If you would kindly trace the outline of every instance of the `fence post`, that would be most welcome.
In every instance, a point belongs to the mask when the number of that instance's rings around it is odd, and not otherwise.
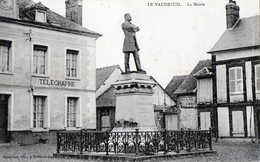
[[[108,153],[108,147],[109,143],[108,145],[109,139],[109,132],[110,131],[106,130],[106,142],[105,147],[106,151],[106,155],[110,155]]]
[[[136,140],[136,155],[139,155],[139,143],[138,139],[139,133],[139,129],[135,129],[136,131],[135,130]]]
[[[188,149],[189,153],[191,150],[191,129],[189,127],[188,132],[188,144],[187,142],[188,146],[187,145]]]
[[[176,143],[176,153],[179,153],[180,152],[179,147],[179,131],[176,131],[177,135],[175,136],[177,136]]]
[[[60,153],[60,133],[58,129],[57,134],[57,153]]]
[[[83,133],[81,129],[80,131],[80,154],[83,154],[83,144],[82,146],[83,140]]]
[[[166,128],[164,128],[163,132],[164,146],[164,154],[167,154],[167,148],[168,142],[167,144],[168,141],[166,137],[167,133],[166,135],[167,131],[166,133]]]
[[[211,151],[212,149],[212,128],[209,128],[209,145]]]

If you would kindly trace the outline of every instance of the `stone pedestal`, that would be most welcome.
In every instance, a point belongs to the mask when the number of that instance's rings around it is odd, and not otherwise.
[[[153,87],[157,84],[149,79],[151,78],[147,74],[137,73],[130,73],[128,74],[123,74],[120,80],[113,85],[116,90],[116,108],[115,117],[116,125],[113,131],[133,131],[136,129],[143,131],[148,131],[157,130],[155,123],[153,103]]]

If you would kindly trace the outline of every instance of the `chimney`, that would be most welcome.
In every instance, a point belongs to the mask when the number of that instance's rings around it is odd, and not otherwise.
[[[236,3],[236,1],[230,0],[229,1],[229,2],[226,6],[226,19],[227,29],[232,28],[237,21],[238,21],[239,17],[239,12],[240,8],[239,7]]]
[[[66,18],[67,18],[81,25],[82,25],[82,1],[84,0],[67,0],[65,1],[66,7]]]

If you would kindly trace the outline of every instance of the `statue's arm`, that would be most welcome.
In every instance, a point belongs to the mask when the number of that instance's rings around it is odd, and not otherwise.
[[[127,23],[123,23],[122,26],[123,29],[128,31],[131,32],[136,32],[140,30],[139,27],[138,27],[133,24]]]

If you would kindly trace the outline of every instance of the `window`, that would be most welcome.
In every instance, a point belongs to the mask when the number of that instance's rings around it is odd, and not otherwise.
[[[0,72],[10,72],[11,70],[11,49],[10,51],[11,47],[11,41],[0,40]]]
[[[44,126],[44,116],[45,102],[45,98],[47,97],[39,96],[34,96],[33,103],[33,128],[43,128]]]
[[[256,92],[260,92],[260,64],[259,64],[255,66],[255,82]]]
[[[76,116],[77,106],[77,102],[78,98],[72,97],[68,97],[67,100],[67,127],[76,127]]]
[[[242,93],[243,91],[243,78],[242,67],[233,67],[229,69],[229,80],[230,92],[231,94],[238,93]]]
[[[46,12],[44,11],[36,11],[36,15],[35,20],[39,22],[46,22]]]
[[[77,72],[78,72],[77,68],[78,64],[78,51],[71,50],[67,50],[66,59],[66,76],[69,77],[77,77]]]
[[[46,74],[46,68],[47,52],[47,46],[34,45],[33,60],[33,73],[36,74]]]

